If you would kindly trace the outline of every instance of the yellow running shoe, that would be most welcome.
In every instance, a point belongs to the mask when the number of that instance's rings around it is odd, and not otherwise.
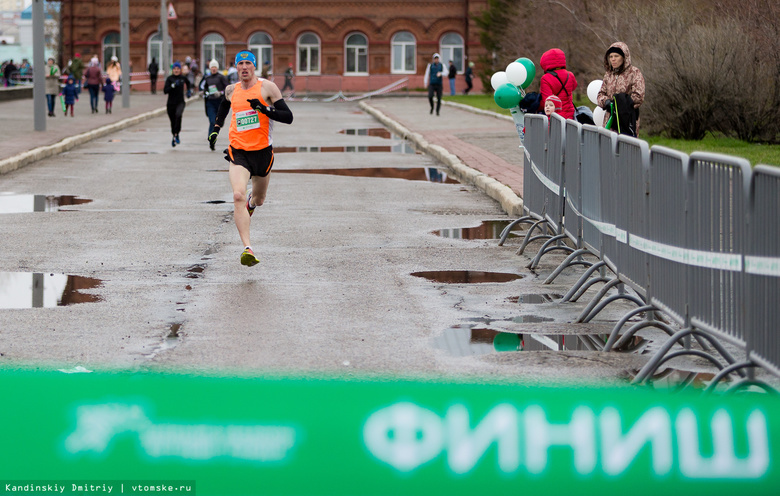
[[[259,263],[260,261],[255,255],[251,248],[247,247],[243,252],[240,259],[241,260],[241,264],[250,267],[255,265]]]

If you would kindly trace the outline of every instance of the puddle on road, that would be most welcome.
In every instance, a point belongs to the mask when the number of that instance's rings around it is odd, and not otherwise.
[[[417,154],[419,153],[412,145],[406,142],[402,142],[394,145],[358,146],[327,146],[321,147],[317,146],[283,147],[274,147],[274,153],[390,153]]]
[[[512,281],[523,278],[525,276],[509,273],[462,270],[451,270],[449,271],[427,271],[411,273],[412,276],[424,278],[433,282],[449,284],[497,283],[503,283]]]
[[[432,231],[432,234],[446,238],[470,240],[485,239],[499,239],[504,228],[509,225],[512,221],[508,220],[495,220],[491,221],[483,221],[480,225],[475,227],[461,228],[443,229]],[[519,230],[510,232],[509,238],[520,236]]]
[[[566,335],[518,334],[502,332],[487,328],[458,325],[446,330],[443,335],[435,337],[432,341],[435,347],[446,351],[453,356],[470,356],[519,351],[554,351],[587,349],[582,346],[577,335]]]
[[[36,212],[50,212],[63,210],[60,207],[79,205],[92,202],[94,200],[67,195],[60,196],[25,194],[0,193],[0,214]]]
[[[378,127],[372,128],[355,128],[343,129],[338,132],[341,134],[355,136],[363,136],[378,137],[388,139],[394,138],[394,135],[388,130],[384,128]]]
[[[97,302],[102,300],[100,296],[89,293],[82,293],[79,291],[92,289],[102,286],[102,280],[80,276],[63,274],[18,272],[0,272],[0,309],[48,308],[83,303]]]
[[[525,294],[518,296],[506,298],[508,299],[506,300],[512,303],[525,304],[543,304],[555,302],[564,296],[560,294],[553,293],[551,294]]]
[[[434,347],[448,352],[451,356],[469,356],[520,351],[591,351],[599,344],[597,336],[589,336],[570,334],[552,334],[530,333],[523,334],[503,332],[488,328],[468,325],[458,325],[446,330],[443,334],[432,339]],[[625,351],[641,351],[647,343],[640,337],[634,345]]]
[[[352,177],[362,177],[402,179],[414,181],[425,181],[437,183],[454,184],[459,184],[459,181],[450,177],[444,172],[436,168],[380,168],[328,169],[284,169],[274,170],[274,173],[317,174],[334,175]]]

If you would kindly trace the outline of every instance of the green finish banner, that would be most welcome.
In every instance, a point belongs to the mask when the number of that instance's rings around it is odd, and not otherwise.
[[[725,396],[660,392],[629,387],[549,386],[373,378],[285,377],[234,377],[141,373],[68,373],[5,369],[0,372],[0,494],[149,494],[170,493],[212,495],[361,495],[558,494],[599,495],[630,491],[631,495],[686,494],[778,494],[780,490],[780,400],[776,395],[752,394]]]

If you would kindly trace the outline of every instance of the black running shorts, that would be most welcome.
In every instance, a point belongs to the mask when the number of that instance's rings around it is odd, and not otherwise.
[[[260,150],[247,150],[237,149],[230,146],[225,151],[225,159],[231,163],[242,166],[249,171],[251,176],[257,176],[264,177],[268,175],[272,168],[274,160],[273,147],[269,146]]]

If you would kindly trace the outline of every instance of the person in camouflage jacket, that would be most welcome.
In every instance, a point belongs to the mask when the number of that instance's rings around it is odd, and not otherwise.
[[[606,124],[610,117],[610,102],[617,93],[625,93],[630,96],[637,113],[645,98],[645,81],[640,69],[632,65],[630,53],[627,45],[622,42],[615,42],[607,50],[604,57],[604,65],[606,72],[603,77],[603,82],[597,98],[597,104],[605,110],[606,114],[602,125]],[[639,119],[637,115],[637,128],[638,130]]]

